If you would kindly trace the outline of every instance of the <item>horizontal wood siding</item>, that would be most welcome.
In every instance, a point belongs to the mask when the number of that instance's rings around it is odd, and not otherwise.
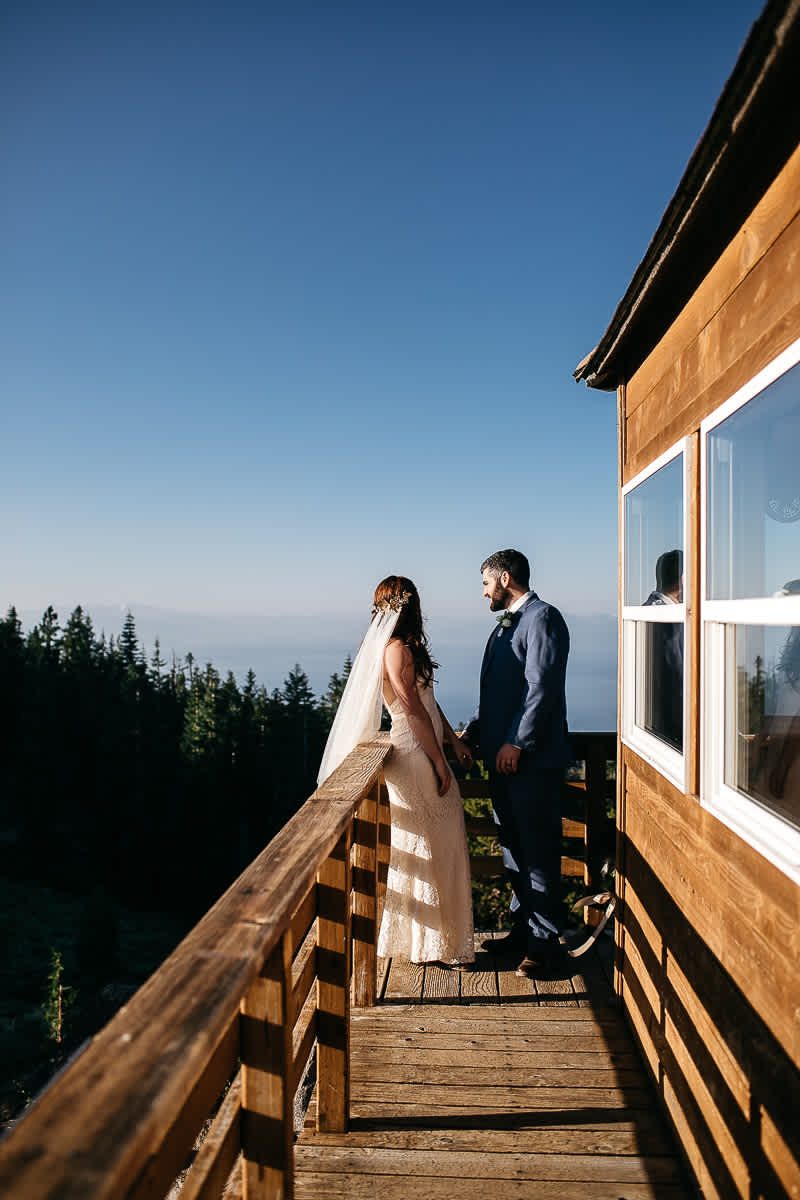
[[[800,148],[672,326],[625,387],[624,483],[628,481],[680,438],[696,430],[702,420],[799,336],[800,326]]]
[[[686,681],[691,731],[689,796],[681,793],[631,751],[623,747],[618,775],[619,893],[625,899],[617,934],[616,986],[704,1196],[800,1197],[800,889],[698,803],[700,605],[695,600],[687,617],[690,653]],[[699,423],[800,335],[800,152],[799,148],[678,318],[620,392],[620,479],[625,484],[681,437],[693,436],[689,499],[691,544],[685,548],[699,580]]]
[[[800,994],[799,889],[691,798],[683,795],[625,748],[625,828],[622,992],[626,1010],[705,1196],[748,1195],[747,1179],[762,1180],[755,1196],[800,1195],[800,1130],[796,1117],[800,1100],[798,998]]]

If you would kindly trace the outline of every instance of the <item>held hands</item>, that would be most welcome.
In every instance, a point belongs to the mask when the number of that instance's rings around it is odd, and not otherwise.
[[[471,767],[473,763],[473,754],[468,744],[461,739],[461,735],[457,735],[451,743],[452,750],[460,766],[467,768]]]
[[[506,742],[497,753],[495,767],[498,773],[507,774],[511,774],[516,773],[521,752],[520,748]]]

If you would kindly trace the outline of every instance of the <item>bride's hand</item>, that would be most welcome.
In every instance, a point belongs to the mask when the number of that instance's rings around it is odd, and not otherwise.
[[[433,764],[434,770],[437,777],[437,792],[439,796],[444,796],[450,787],[451,775],[450,769],[444,757],[440,755],[438,759]]]

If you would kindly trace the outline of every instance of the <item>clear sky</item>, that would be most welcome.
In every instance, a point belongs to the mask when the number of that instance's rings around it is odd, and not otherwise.
[[[478,564],[494,548],[517,545],[533,559],[536,589],[572,617],[615,612],[617,547],[615,398],[574,383],[571,370],[601,337],[679,180],[760,6],[743,0],[545,4],[532,0],[405,3],[180,3],[5,0],[0,17],[0,393],[2,399],[0,604],[36,614],[46,607],[173,612],[235,621],[243,634],[289,612],[317,629],[333,615],[360,634],[375,582],[390,571],[408,574],[420,585],[435,647],[463,621],[477,662],[491,622],[480,594]]]

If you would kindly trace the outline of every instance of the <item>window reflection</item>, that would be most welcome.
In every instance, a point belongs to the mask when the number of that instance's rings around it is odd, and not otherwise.
[[[625,605],[641,606],[658,583],[656,575],[658,561],[664,554],[676,549],[683,551],[683,455],[678,455],[625,496]]]
[[[769,597],[778,594],[785,580],[797,577],[800,558],[800,363],[788,371],[710,432],[708,439],[708,599],[725,600]]]
[[[729,701],[726,733],[725,782],[798,828],[800,824],[800,627],[779,627],[732,625],[726,631],[729,663],[735,666],[736,687],[728,689]]]
[[[637,659],[639,666],[635,721],[638,725],[679,752],[683,750],[683,674],[684,630],[682,622],[637,622]]]

